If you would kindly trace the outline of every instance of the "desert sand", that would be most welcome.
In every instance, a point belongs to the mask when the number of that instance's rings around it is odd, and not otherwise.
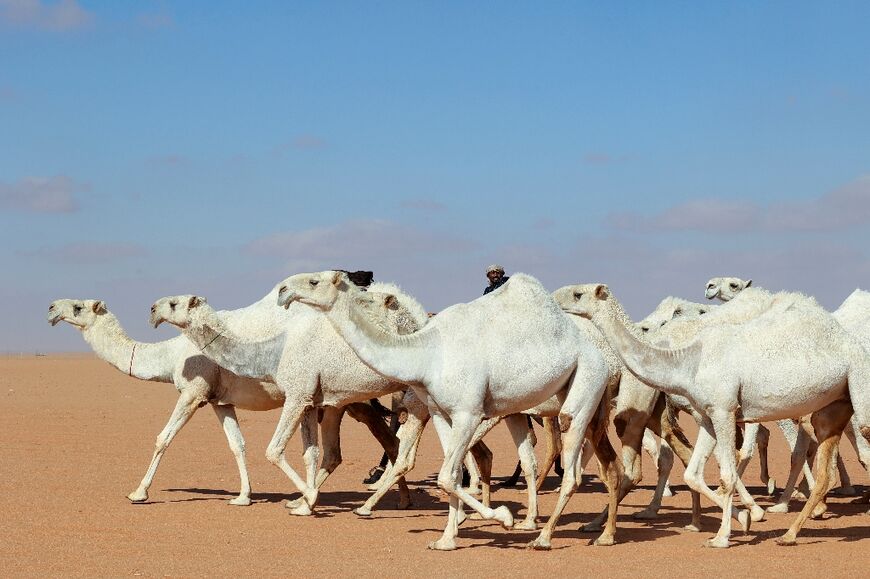
[[[155,437],[164,425],[177,397],[172,385],[143,382],[127,377],[89,354],[0,358],[0,495],[2,518],[3,576],[379,576],[383,577],[504,576],[554,577],[588,575],[649,577],[710,576],[863,576],[870,566],[870,516],[867,505],[852,504],[850,498],[831,498],[829,512],[820,520],[809,521],[794,547],[778,547],[773,541],[791,522],[795,514],[769,514],[746,535],[735,530],[730,550],[711,550],[700,547],[717,529],[721,512],[703,500],[705,530],[696,534],[680,529],[689,522],[689,496],[678,463],[671,478],[678,495],[666,499],[658,521],[635,521],[630,517],[649,500],[656,478],[646,456],[642,486],[625,500],[619,514],[618,544],[612,547],[588,547],[591,536],[577,530],[606,504],[604,488],[594,477],[572,498],[555,536],[551,553],[525,550],[533,532],[507,531],[493,522],[467,521],[460,532],[457,552],[429,552],[425,545],[438,537],[445,523],[446,505],[434,482],[442,455],[433,431],[425,432],[416,467],[409,477],[414,505],[409,511],[395,511],[397,494],[391,490],[371,519],[360,519],[350,511],[369,495],[361,482],[381,453],[365,428],[346,417],[342,432],[344,462],[325,484],[316,516],[300,518],[289,515],[282,502],[297,495],[288,479],[263,458],[278,413],[238,412],[247,445],[255,503],[247,508],[227,505],[239,486],[235,464],[213,412],[207,407],[198,412],[166,453],[146,504],[131,504],[124,496],[136,488],[150,459]],[[512,473],[516,458],[507,430],[501,425],[486,440],[495,453],[494,476],[500,478]],[[771,436],[771,470],[781,487],[787,475],[788,459],[784,440],[777,430]],[[525,508],[525,488],[495,491],[492,502],[509,506],[515,514]],[[863,491],[869,482],[848,443],[842,450],[854,483]],[[554,507],[557,479],[552,473],[541,495],[541,523]],[[755,459],[744,477],[754,495],[763,496]],[[287,458],[300,470],[299,442],[290,441]],[[716,481],[716,469],[708,467],[708,481]],[[766,507],[774,501],[762,496],[759,503]],[[683,421],[693,438],[695,429]]]

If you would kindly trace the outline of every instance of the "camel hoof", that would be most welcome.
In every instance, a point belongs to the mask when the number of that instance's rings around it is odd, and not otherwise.
[[[776,489],[776,483],[775,479],[771,478],[769,478],[766,485],[767,489],[767,496],[771,496],[775,493]]]
[[[290,509],[290,514],[296,516],[309,516],[313,514],[313,510],[307,503],[303,501],[302,503]]]
[[[791,498],[795,500],[805,501],[809,498],[807,496],[804,492],[797,490],[796,489],[793,493]]]
[[[235,506],[250,506],[252,503],[250,497],[239,496],[229,501],[229,504]]]
[[[764,520],[765,513],[764,509],[757,505],[752,505],[750,512],[751,522],[759,522]]]
[[[658,508],[648,507],[633,514],[633,518],[639,520],[652,520],[657,519],[658,515],[657,514]]]
[[[828,508],[826,503],[820,501],[813,510],[809,517],[812,519],[818,519],[827,512]]]
[[[729,542],[727,538],[721,538],[717,536],[713,538],[706,541],[703,546],[706,548],[729,548]]]
[[[483,493],[479,486],[473,485],[466,489],[465,489],[468,494],[472,496],[479,496]]]
[[[751,527],[752,519],[750,512],[747,510],[743,510],[738,513],[738,522],[740,523],[742,531],[745,533],[749,532]]]
[[[601,535],[591,543],[594,546],[611,546],[615,544],[615,538],[611,535]]]
[[[675,496],[675,492],[672,490],[670,486],[666,486],[663,492],[663,497],[671,497]]]
[[[475,512],[472,513],[467,516],[471,520],[483,520],[482,514]]]
[[[700,526],[693,523],[691,523],[683,527],[684,530],[691,532],[700,532]]]
[[[372,511],[363,507],[359,507],[355,509],[354,508],[353,513],[361,517],[371,517],[372,513]]]
[[[142,503],[148,500],[148,496],[147,492],[140,492],[137,490],[127,495],[128,500],[129,500],[133,503]]]
[[[790,536],[787,534],[776,538],[775,543],[780,546],[793,546],[797,544],[795,538]]]
[[[505,529],[509,529],[513,528],[514,522],[513,516],[510,511],[506,506],[502,505],[494,510],[493,518],[501,523]]]
[[[292,500],[287,500],[284,505],[286,509],[293,509],[298,507],[299,505],[304,504],[304,498],[300,497]]]
[[[527,544],[528,549],[545,551],[551,550],[551,544],[549,539],[545,539],[539,536],[539,537]]]
[[[537,530],[537,525],[536,520],[532,519],[527,519],[515,524],[513,528],[514,530],[532,531]]]
[[[454,540],[447,540],[442,538],[437,541],[428,544],[428,549],[432,550],[441,551],[449,551],[457,549]]]
[[[767,508],[768,513],[789,513],[789,507],[788,503],[778,503]]]

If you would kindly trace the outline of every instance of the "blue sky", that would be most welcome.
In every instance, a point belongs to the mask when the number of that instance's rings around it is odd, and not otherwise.
[[[397,281],[432,311],[479,296],[485,284],[483,270],[491,261],[538,276],[549,287],[585,281],[606,281],[637,319],[668,294],[702,301],[705,280],[717,274],[750,277],[763,287],[805,291],[833,309],[856,287],[870,287],[870,48],[866,32],[870,9],[866,3],[576,3],[349,3],[308,2],[204,3],[0,0],[0,295],[7,307],[0,333],[0,351],[66,351],[86,347],[73,330],[45,324],[46,305],[57,297],[103,298],[137,339],[154,340],[173,333],[147,329],[147,309],[156,298],[173,293],[202,293],[217,308],[239,307],[255,300],[288,274],[337,267],[374,270],[378,279]]]

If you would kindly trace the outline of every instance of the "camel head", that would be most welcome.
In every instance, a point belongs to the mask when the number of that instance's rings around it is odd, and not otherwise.
[[[61,321],[65,321],[74,326],[82,330],[89,328],[98,321],[99,317],[108,313],[105,303],[100,300],[91,300],[62,299],[53,301],[49,307],[47,318],[49,323],[53,326]]]
[[[199,307],[207,304],[206,299],[202,297],[193,295],[178,295],[165,297],[158,300],[151,306],[150,323],[156,328],[164,321],[183,329],[189,326],[191,322],[191,318]]]
[[[643,333],[654,332],[669,322],[676,319],[692,318],[696,318],[706,313],[711,309],[707,306],[691,302],[677,297],[669,296],[662,301],[651,314],[642,320],[637,325]]]
[[[752,280],[745,280],[735,277],[716,277],[711,279],[707,282],[705,295],[707,299],[712,299],[717,298],[724,302],[728,302],[744,289],[751,286]]]
[[[610,291],[607,285],[598,283],[582,284],[565,286],[553,292],[552,296],[562,309],[567,313],[590,319],[603,308],[605,303],[610,295]]]
[[[354,295],[353,301],[359,308],[363,310],[371,321],[387,332],[405,335],[418,331],[421,327],[409,309],[403,305],[400,299],[392,293],[373,291],[366,291]]]
[[[330,270],[316,273],[303,273],[294,275],[287,278],[279,285],[278,298],[278,305],[287,308],[295,301],[326,311],[332,308],[338,298],[340,292],[346,292],[355,287],[344,272]],[[356,290],[361,294],[361,290]]]

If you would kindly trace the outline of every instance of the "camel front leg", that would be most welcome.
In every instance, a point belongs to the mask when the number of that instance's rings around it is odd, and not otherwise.
[[[310,515],[318,494],[315,488],[309,487],[287,462],[285,455],[287,443],[301,423],[304,414],[307,420],[314,419],[314,426],[316,430],[316,412],[305,412],[311,408],[310,399],[306,401],[300,397],[288,397],[283,407],[280,419],[266,452],[266,458],[284,472],[285,474],[302,494],[303,502],[291,508],[291,513],[297,515]],[[293,391],[289,388],[284,388],[285,391]]]
[[[234,407],[229,405],[223,405],[213,404],[212,407],[218,419],[222,425],[230,447],[238,466],[241,484],[241,488],[238,497],[230,500],[229,504],[237,506],[247,506],[251,504],[251,486],[246,465],[245,448],[245,442],[239,426]]]
[[[451,500],[448,522],[440,539],[430,544],[429,548],[435,550],[452,550],[456,548],[455,539],[458,533],[458,525],[461,514],[459,500],[473,509],[484,519],[498,520],[505,528],[510,529],[513,525],[513,518],[506,506],[501,506],[496,509],[489,508],[478,501],[460,486],[462,461],[470,446],[477,427],[481,422],[482,417],[459,411],[451,416],[451,424],[439,413],[433,411],[433,419],[442,445],[445,449],[445,459],[438,476],[438,485],[442,490],[459,501]],[[436,410],[430,407],[430,411]]]
[[[199,406],[199,400],[191,395],[183,393],[178,400],[168,422],[156,439],[155,448],[151,461],[145,475],[136,490],[126,496],[131,502],[138,503],[148,501],[148,492],[162,457],[176,435],[191,418]]]
[[[821,441],[815,457],[814,475],[816,483],[813,487],[811,494],[803,508],[785,534],[776,541],[779,545],[795,545],[797,535],[806,521],[814,512],[827,491],[829,486],[835,453],[842,432],[852,413],[852,408],[850,402],[841,400],[833,403],[814,413],[811,420],[817,437]]]

